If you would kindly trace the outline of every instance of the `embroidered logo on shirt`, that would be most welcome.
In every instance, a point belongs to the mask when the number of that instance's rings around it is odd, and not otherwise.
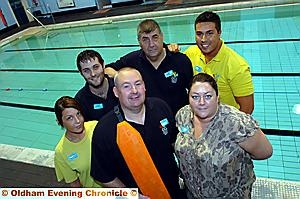
[[[175,84],[176,82],[177,84],[177,81],[178,73],[174,72],[173,71],[173,76],[171,78],[171,82]]]
[[[94,109],[102,109],[103,108],[103,104],[101,103],[99,104],[94,104]]]
[[[72,161],[77,158],[78,158],[78,154],[75,152],[71,153],[71,154],[67,156],[68,160]]]
[[[161,128],[164,135],[167,135],[168,134],[168,130],[166,126],[170,123],[169,122],[167,118],[166,118],[160,121],[161,126],[159,127]]]
[[[178,73],[172,70],[167,71],[169,72],[164,73],[164,76],[167,78],[171,77],[171,82],[173,83],[177,83],[177,81]]]
[[[195,70],[200,73],[201,71],[202,73],[202,68],[199,66],[195,66]]]

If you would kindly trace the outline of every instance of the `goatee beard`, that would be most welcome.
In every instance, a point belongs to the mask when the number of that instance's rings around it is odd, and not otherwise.
[[[103,77],[102,80],[99,85],[95,86],[94,84],[89,84],[90,86],[96,89],[100,88],[103,84],[105,79],[105,77]]]

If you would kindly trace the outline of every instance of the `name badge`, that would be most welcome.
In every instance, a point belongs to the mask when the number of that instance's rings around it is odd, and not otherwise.
[[[161,119],[160,123],[162,127],[164,127],[169,124],[168,119],[166,118],[162,120]]]
[[[67,159],[71,161],[72,161],[77,158],[78,158],[78,154],[75,152],[73,152],[73,153],[67,156]]]
[[[94,104],[94,109],[102,109],[103,108],[103,104],[101,103],[99,104]]]
[[[195,66],[195,69],[197,72],[201,72],[202,70],[203,69],[199,66]]]
[[[173,70],[171,70],[165,73],[164,74],[166,78],[171,77],[173,74]]]
[[[180,132],[185,133],[189,133],[189,128],[184,126],[180,126],[179,129]]]

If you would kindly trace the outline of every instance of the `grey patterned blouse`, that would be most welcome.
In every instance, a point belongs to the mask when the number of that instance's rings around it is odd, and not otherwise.
[[[180,109],[176,115],[176,124],[180,132],[177,137],[175,145],[175,151],[179,160],[180,168],[183,174],[186,186],[194,198],[206,198],[215,199],[219,198],[234,199],[244,199],[251,198],[251,193],[252,185],[255,180],[255,175],[253,169],[253,163],[249,153],[242,149],[238,144],[254,134],[259,128],[258,124],[251,116],[239,111],[233,107],[221,104],[218,109],[216,115],[210,123],[205,131],[204,130],[197,140],[193,134],[194,130],[193,123],[193,113],[189,105]]]

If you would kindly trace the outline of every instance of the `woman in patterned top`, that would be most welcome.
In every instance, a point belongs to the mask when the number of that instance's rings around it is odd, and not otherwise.
[[[252,158],[257,160],[269,158],[272,154],[272,146],[259,127],[258,123],[253,119],[251,115],[246,114],[231,106],[219,103],[219,99],[216,81],[208,74],[201,73],[193,77],[189,92],[189,104],[181,108],[176,115],[176,124],[180,132],[177,137],[175,145],[175,151],[180,163],[180,167],[187,187],[189,191],[189,198],[211,198],[242,199],[251,198],[251,193],[252,185],[255,180],[255,175],[253,169],[253,165]]]

